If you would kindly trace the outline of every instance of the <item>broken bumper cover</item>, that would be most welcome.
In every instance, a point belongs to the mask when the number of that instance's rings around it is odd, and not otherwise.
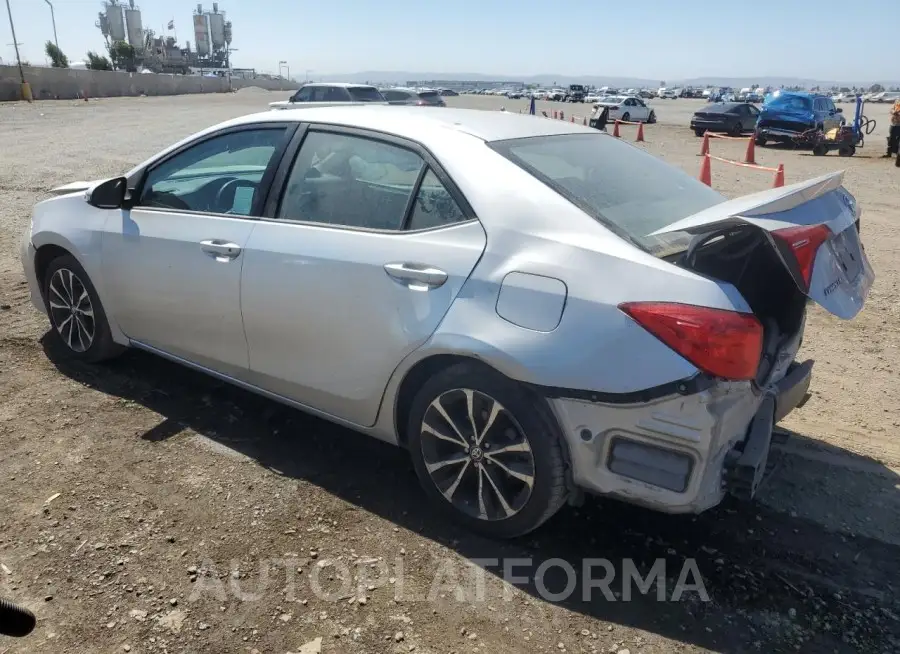
[[[801,364],[793,364],[785,377],[762,392],[747,382],[713,382],[703,390],[685,395],[677,394],[641,403],[617,404],[560,397],[551,398],[550,403],[567,440],[573,484],[584,491],[612,497],[667,513],[699,513],[720,503],[728,491],[743,497],[752,497],[758,488],[766,468],[774,425],[807,398],[812,361]]]

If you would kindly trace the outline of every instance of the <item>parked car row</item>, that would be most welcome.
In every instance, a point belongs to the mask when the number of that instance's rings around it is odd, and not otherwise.
[[[846,124],[842,109],[836,106],[832,98],[826,95],[801,92],[779,91],[770,95],[761,108],[750,102],[723,102],[711,103],[696,111],[691,119],[690,126],[697,136],[703,136],[708,130],[737,136],[750,132],[754,134],[756,144],[763,146],[771,141],[786,143],[792,142],[801,134],[810,130],[828,131]]]
[[[305,84],[288,100],[269,103],[271,109],[285,109],[300,105],[314,105],[323,106],[339,104],[376,103],[395,105],[441,106],[446,106],[443,98],[445,90],[429,89],[419,89],[403,87],[380,88],[363,84],[318,82]]]

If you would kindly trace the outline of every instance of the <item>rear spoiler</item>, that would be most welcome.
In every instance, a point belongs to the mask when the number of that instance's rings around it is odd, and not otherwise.
[[[653,232],[651,236],[680,231],[695,233],[707,231],[713,225],[721,226],[770,218],[777,221],[776,215],[793,209],[827,194],[842,188],[844,171],[839,171],[805,181],[736,198],[713,206]],[[852,196],[844,192],[841,198],[858,217],[858,209]]]

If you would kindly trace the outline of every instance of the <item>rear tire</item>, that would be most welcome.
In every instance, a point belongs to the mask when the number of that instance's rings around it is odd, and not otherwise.
[[[700,137],[704,136],[706,130],[701,128],[697,128],[695,129],[694,130],[695,136]]]
[[[408,445],[416,473],[426,493],[437,506],[470,530],[495,538],[511,538],[533,531],[562,508],[568,494],[561,433],[544,400],[520,385],[482,364],[460,363],[437,373],[424,384],[413,400],[408,420]]]
[[[812,152],[814,156],[823,156],[827,154],[828,150],[826,146],[821,144],[813,146]]]
[[[739,122],[732,127],[731,134],[732,136],[737,137],[741,136],[743,132],[743,125]]]
[[[647,123],[650,124],[655,124],[657,121],[656,116],[654,111],[651,111],[648,117]]]
[[[72,255],[65,255],[52,260],[46,270],[43,282],[43,292],[54,341],[68,358],[84,362],[95,363],[118,356],[126,349],[113,341],[106,314],[95,288],[81,264]]]
[[[838,151],[839,156],[844,157],[849,157],[855,155],[855,146],[851,145],[846,145],[840,147]]]
[[[630,113],[627,112],[622,115],[621,121],[628,122],[630,121]]]
[[[768,141],[766,137],[760,136],[755,136],[755,145],[763,147],[766,146],[766,145]]]

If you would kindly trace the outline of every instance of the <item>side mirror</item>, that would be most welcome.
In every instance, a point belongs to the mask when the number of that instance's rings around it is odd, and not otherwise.
[[[842,108],[838,107],[836,109],[835,107],[835,112],[838,113],[843,113],[843,112]]]
[[[94,207],[101,209],[118,209],[124,206],[127,187],[127,179],[124,177],[118,177],[106,181],[98,185],[86,193],[86,199],[87,203]]]

